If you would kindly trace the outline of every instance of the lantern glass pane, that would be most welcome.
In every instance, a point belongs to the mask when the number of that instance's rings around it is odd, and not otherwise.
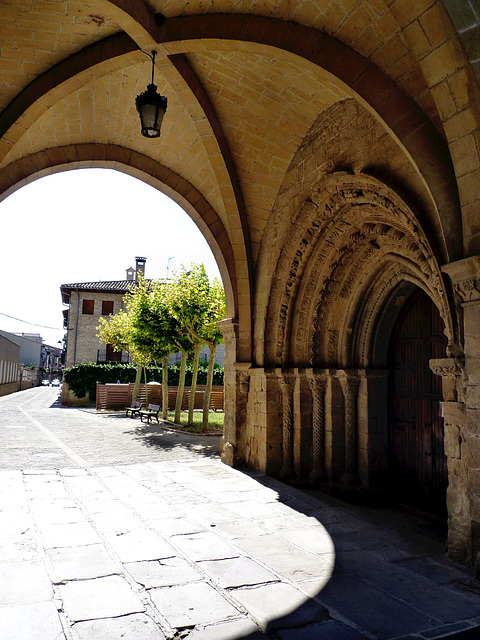
[[[149,137],[154,137],[159,135],[157,120],[158,110],[158,105],[152,104],[143,104],[140,108],[141,121],[142,127],[142,132]]]

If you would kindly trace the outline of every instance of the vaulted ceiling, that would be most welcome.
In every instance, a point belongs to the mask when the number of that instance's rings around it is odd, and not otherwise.
[[[353,98],[382,125],[415,175],[417,195],[425,204],[439,251],[445,261],[480,249],[480,230],[459,209],[478,205],[479,148],[478,119],[478,18],[473,0],[457,3],[453,0],[194,0],[0,0],[0,197],[46,173],[74,167],[113,166],[148,181],[179,201],[195,220],[211,244],[226,280],[230,278],[237,306],[251,295],[251,284],[264,231],[295,154],[323,112],[342,101]],[[160,139],[142,138],[133,99],[150,81],[151,63],[143,51],[157,50],[155,81],[159,91],[169,99]]]

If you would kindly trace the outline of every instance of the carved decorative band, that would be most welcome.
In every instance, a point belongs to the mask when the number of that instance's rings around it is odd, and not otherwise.
[[[458,361],[453,359],[433,359],[429,361],[430,368],[434,375],[446,377],[457,377],[462,375],[462,368]]]

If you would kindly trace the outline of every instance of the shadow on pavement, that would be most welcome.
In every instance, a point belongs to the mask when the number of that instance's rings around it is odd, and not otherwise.
[[[150,424],[128,419],[132,424],[131,428],[125,428],[123,433],[132,437],[145,446],[156,449],[171,450],[177,447],[181,447],[198,454],[210,457],[219,457],[219,436],[211,436],[199,435],[172,429],[165,427],[162,423],[158,424]],[[122,419],[127,420],[123,415],[111,415],[107,418],[114,420]]]

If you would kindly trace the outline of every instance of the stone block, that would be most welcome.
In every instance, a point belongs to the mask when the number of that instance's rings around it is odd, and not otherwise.
[[[123,616],[133,613],[143,613],[145,608],[138,596],[130,587],[128,583],[122,576],[109,576],[87,580],[70,581],[59,587],[60,594],[63,600],[66,614],[72,621],[90,620],[96,618]]]
[[[134,580],[148,589],[152,588],[178,585],[198,581],[203,579],[202,575],[184,559],[179,557],[173,557],[157,561],[149,561],[130,563],[124,564],[125,568],[134,579]]]
[[[120,572],[118,567],[101,544],[93,544],[84,546],[68,547],[47,550],[46,552],[53,570],[52,577],[56,583],[77,579],[84,579],[100,577]]]
[[[239,611],[210,585],[203,582],[150,590],[150,594],[154,604],[170,626],[174,628],[195,626],[201,624],[211,624],[229,619],[239,615]]]
[[[43,561],[33,560],[29,560],[21,562],[3,562],[1,566],[0,577],[0,605],[4,606],[26,604],[51,599],[53,596],[53,590]]]
[[[278,628],[280,624],[284,626],[305,624],[314,620],[324,611],[323,607],[314,601],[309,599],[295,587],[285,583],[273,583],[252,588],[231,590],[231,594],[250,614],[264,629]],[[290,618],[290,624],[285,618]]]
[[[450,457],[457,458],[461,458],[461,445],[460,430],[458,426],[453,425],[445,424],[445,435],[444,444],[445,454]]]
[[[199,563],[199,567],[217,583],[221,587],[227,589],[279,581],[278,577],[250,558],[243,557],[229,559],[203,562]]]
[[[474,469],[480,469],[480,436],[470,436],[472,435],[466,437],[465,443],[462,446],[462,457],[465,461],[467,467]]]
[[[89,620],[75,623],[72,628],[79,640],[111,640],[119,638],[128,638],[128,640],[165,640],[165,636],[157,624],[148,616],[144,614],[132,614],[130,615],[105,619]]]
[[[56,605],[53,601],[44,601],[18,606],[2,607],[0,618],[0,638],[15,640],[26,640],[37,638],[44,640],[56,640],[65,637],[62,628]]]

